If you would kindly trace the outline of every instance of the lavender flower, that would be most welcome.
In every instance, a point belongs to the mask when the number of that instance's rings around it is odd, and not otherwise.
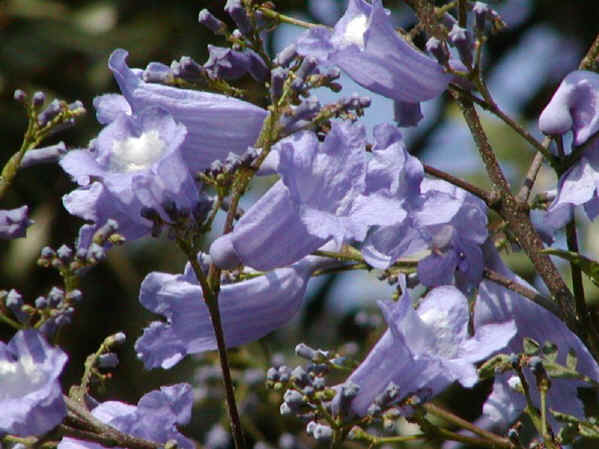
[[[26,228],[34,222],[28,219],[28,213],[29,211],[28,206],[24,205],[19,208],[8,210],[0,210],[0,239],[12,239],[26,236]]]
[[[297,43],[297,52],[305,56],[313,56],[322,62],[337,65],[359,84],[372,91],[398,101],[416,103],[436,97],[445,90],[451,77],[440,65],[410,45],[397,34],[380,0],[376,0],[371,4],[363,0],[350,0],[347,10],[335,26],[332,32],[323,27],[316,27],[306,32]]]
[[[407,213],[400,207],[389,207],[392,201],[388,196],[376,191],[384,182],[391,183],[391,176],[382,181],[375,176],[367,177],[367,156],[365,150],[365,130],[361,125],[342,122],[334,123],[330,132],[321,145],[314,133],[306,132],[298,133],[281,142],[278,148],[277,170],[283,178],[277,183],[257,202],[241,218],[233,232],[216,240],[209,251],[215,263],[224,268],[231,268],[242,263],[257,269],[266,270],[290,264],[320,247],[331,239],[339,246],[349,240],[363,241],[370,226],[378,224],[400,222]],[[392,146],[402,137],[396,128],[389,126],[396,132],[387,145]]]
[[[191,387],[187,384],[176,384],[171,386],[165,386],[144,395],[135,406],[116,401],[110,401],[99,404],[92,411],[92,416],[124,433],[140,438],[159,443],[165,443],[170,440],[175,440],[181,449],[191,449],[195,447],[194,443],[179,432],[175,426],[188,423],[191,417],[191,411],[193,400]],[[58,445],[58,449],[99,449],[104,447],[99,444],[75,439],[70,437],[64,437]]]
[[[266,111],[249,103],[222,95],[178,88],[144,82],[140,77],[141,72],[129,68],[126,63],[128,53],[122,49],[116,49],[109,58],[109,66],[123,94],[123,98],[110,94],[97,97],[94,101],[100,123],[106,123],[114,119],[118,112],[140,114],[146,107],[159,106],[168,111],[176,121],[182,123],[187,129],[188,133],[182,146],[183,159],[192,172],[201,171],[209,167],[213,161],[223,159],[231,152],[241,154],[250,146],[254,144],[260,132]],[[235,122],[235,126],[228,125]]]
[[[137,238],[150,232],[154,223],[141,216],[143,208],[155,210],[167,223],[170,219],[164,205],[174,203],[179,209],[191,211],[195,208],[199,197],[194,181],[182,158],[181,149],[187,133],[184,126],[174,121],[172,116],[162,108],[150,107],[135,115],[120,114],[104,128],[88,150],[74,150],[65,155],[60,164],[81,187],[65,196],[63,202],[68,212],[100,225],[113,217],[119,224],[119,232],[128,239]]]
[[[21,436],[38,435],[43,435],[61,422],[66,414],[66,410],[62,395],[61,387],[58,378],[68,357],[60,349],[50,346],[36,330],[23,330],[16,333],[8,344],[0,342],[0,407],[2,411],[0,415],[0,434],[7,433]]]
[[[599,110],[597,106],[599,102],[599,74],[593,72],[580,70],[572,72],[566,76],[539,117],[539,127],[542,132],[549,135],[562,135],[572,130],[574,136],[573,145],[580,146],[599,130]]]
[[[569,350],[574,350],[578,359],[577,371],[599,381],[599,366],[579,338],[560,319],[544,308],[512,291],[489,280],[483,280],[480,285],[474,313],[474,328],[513,319],[518,330],[517,334],[504,351],[518,353],[523,351],[522,344],[524,336],[531,338],[542,344],[552,342],[558,346],[557,362],[564,365]],[[523,395],[515,391],[508,385],[513,374],[496,375],[493,391],[484,404],[483,414],[496,424],[507,426],[515,420],[527,405]],[[578,398],[576,389],[586,384],[574,379],[551,379],[552,385],[548,392],[547,399],[548,408],[580,417],[585,416],[582,402]],[[485,246],[485,260],[488,267],[516,282],[527,285],[525,281],[519,278],[504,265],[492,244],[488,242]],[[534,404],[538,407],[541,403],[537,389],[531,387],[530,392]],[[535,385],[534,375],[526,368],[525,375],[530,385]],[[550,417],[553,430],[557,431],[560,425]]]
[[[469,312],[467,299],[455,287],[446,286],[433,289],[422,301],[418,309],[414,310],[411,299],[406,289],[399,302],[378,302],[389,327],[362,363],[345,382],[353,382],[361,388],[351,404],[352,412],[364,417],[369,406],[375,399],[392,381],[399,390],[397,400],[424,389],[433,396],[439,393],[456,380],[466,387],[472,387],[478,380],[474,363],[484,359],[507,344],[517,331],[514,323],[507,318],[498,323],[476,326],[474,336],[470,337],[468,331]]]
[[[598,154],[599,140],[596,133],[599,129],[599,110],[597,106],[599,99],[599,74],[587,71],[573,71],[562,82],[549,103],[543,111],[539,119],[539,127],[545,134],[554,135],[561,135],[573,131],[573,146],[587,145],[581,156],[559,179],[557,195],[545,214],[544,221],[550,232],[563,226],[571,219],[574,206],[583,205],[587,214],[591,220],[595,219],[599,213],[599,158]]]
[[[188,263],[183,274],[177,275],[155,272],[149,274],[141,284],[140,303],[151,311],[166,317],[166,322],[152,322],[136,342],[135,349],[147,368],[161,367],[167,369],[173,366],[187,354],[193,354],[216,349],[216,342],[210,317],[202,292],[191,267]],[[287,323],[298,311],[302,303],[309,278],[315,269],[329,263],[328,259],[310,256],[290,267],[278,269],[264,275],[237,283],[222,285],[219,296],[219,306],[227,347],[235,347],[258,339]]]

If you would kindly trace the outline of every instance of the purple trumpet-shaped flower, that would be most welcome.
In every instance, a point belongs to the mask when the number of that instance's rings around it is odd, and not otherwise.
[[[424,391],[433,396],[441,392],[454,381],[459,381],[464,387],[471,387],[479,380],[474,363],[484,359],[505,346],[516,333],[514,322],[506,318],[502,323],[476,326],[474,336],[469,336],[468,329],[469,314],[468,301],[459,290],[451,286],[443,286],[431,290],[421,303],[417,310],[413,309],[412,301],[406,289],[399,302],[378,302],[389,327],[362,363],[346,380],[356,384],[361,388],[351,404],[352,412],[363,417],[375,399],[392,381],[399,389],[397,401],[411,394]]]
[[[152,391],[144,395],[135,406],[116,401],[110,401],[99,404],[91,412],[94,417],[124,433],[139,438],[158,443],[165,443],[170,440],[176,440],[178,448],[187,449],[193,449],[195,445],[192,440],[188,439],[177,430],[176,426],[189,423],[194,398],[190,384],[175,384]],[[58,449],[103,449],[100,444],[64,436],[58,445]]]
[[[587,147],[579,158],[560,178],[558,184],[558,192],[555,199],[548,209],[545,219],[551,231],[564,226],[571,219],[573,206],[583,205],[588,216],[592,221],[599,213],[599,158],[598,154],[599,140],[597,133],[599,126],[599,74],[587,71],[574,71],[565,77],[550,101],[541,114],[539,120],[539,126],[542,132],[551,135],[561,135],[573,131],[573,146],[579,146],[586,143]]]
[[[599,380],[599,366],[582,342],[559,318],[549,311],[515,292],[486,279],[480,285],[474,313],[474,328],[513,319],[519,331],[504,352],[522,353],[522,342],[525,337],[532,338],[542,345],[546,342],[552,342],[558,346],[557,362],[565,366],[568,350],[573,350],[578,358],[577,371],[595,380]],[[483,406],[483,414],[496,424],[504,426],[510,425],[520,414],[526,406],[526,401],[523,395],[513,390],[509,385],[514,373],[495,376],[493,391]],[[585,384],[574,379],[551,379],[552,384],[547,395],[547,408],[584,418],[584,408],[577,395],[577,389]],[[484,247],[486,266],[516,282],[527,285],[525,281],[519,278],[504,265],[491,242],[487,242]],[[531,387],[530,394],[535,405],[540,407],[540,400],[537,388]],[[529,369],[525,369],[525,376],[531,386],[535,385],[535,378]],[[550,418],[554,432],[561,426]]]
[[[106,123],[115,118],[117,112],[140,114],[147,107],[158,106],[168,111],[176,120],[187,127],[188,133],[182,146],[183,158],[192,172],[207,169],[214,160],[224,159],[230,152],[241,154],[250,146],[254,144],[259,134],[266,115],[265,110],[246,102],[222,95],[143,82],[141,72],[130,69],[126,64],[127,52],[122,49],[116,49],[109,58],[109,66],[121,90],[123,98],[112,94],[97,97],[94,101],[100,123]]]
[[[562,135],[572,130],[574,137],[573,145],[580,146],[599,130],[599,74],[593,72],[580,70],[572,72],[566,76],[554,94],[551,100],[542,112],[539,118],[539,127],[542,132],[549,135]]]
[[[411,185],[412,191],[408,196],[402,190],[398,190],[395,195],[396,202],[403,205],[409,213],[402,222],[391,225],[382,226],[370,233],[362,249],[362,254],[368,263],[378,268],[386,268],[402,257],[415,256],[425,250],[430,250],[431,254],[420,260],[418,268],[419,279],[425,285],[431,287],[450,284],[454,278],[458,287],[463,291],[467,291],[476,286],[482,278],[482,253],[481,246],[488,236],[486,210],[484,203],[472,195],[443,181],[422,179],[422,167],[416,158],[406,156],[411,162],[411,175],[400,176]]]
[[[66,408],[63,400],[61,387],[58,378],[68,358],[63,351],[48,344],[39,332],[32,330],[22,330],[17,332],[8,344],[0,342],[0,422],[0,435],[7,433],[20,436],[43,435],[61,422],[66,414]]]
[[[7,210],[0,210],[0,239],[12,239],[26,236],[26,228],[33,223],[28,217],[28,206],[25,205],[15,209]]]
[[[438,63],[413,47],[397,34],[380,0],[376,0],[371,4],[363,0],[350,0],[346,12],[337,23],[332,32],[323,27],[316,27],[306,32],[297,43],[297,50],[301,55],[314,57],[325,63],[337,65],[359,84],[372,91],[401,102],[416,103],[436,97],[444,91],[451,78]]]
[[[249,209],[239,221],[233,232],[216,240],[209,250],[215,263],[223,268],[231,268],[242,263],[262,271],[291,264],[320,247],[329,240],[334,240],[338,246],[349,240],[363,241],[370,226],[401,221],[407,213],[400,207],[389,207],[392,200],[374,189],[385,182],[373,176],[367,177],[367,155],[365,151],[365,131],[361,125],[344,122],[335,123],[323,143],[319,143],[316,135],[310,132],[298,133],[280,143],[278,150],[277,170],[283,178]],[[388,126],[396,131],[386,144],[391,147],[401,140],[401,135],[394,127]],[[392,178],[385,178],[388,185]]]
[[[182,124],[176,123],[167,111],[158,107],[144,109],[138,116],[121,113],[102,130],[89,149],[70,151],[60,162],[63,169],[70,174],[81,187],[65,196],[63,202],[69,212],[102,226],[111,217],[119,223],[119,233],[132,240],[150,232],[153,225],[152,221],[141,216],[143,210],[153,210],[166,221],[170,221],[169,213],[164,208],[173,204],[180,210],[189,212],[198,206],[200,199],[193,179],[182,158],[181,148],[186,137],[186,129]]]
[[[147,368],[161,367],[167,369],[173,366],[187,354],[193,354],[216,349],[216,342],[212,324],[202,291],[189,264],[187,264],[184,274],[176,275],[154,272],[146,276],[141,286],[140,301],[145,308],[166,318],[166,322],[152,322],[135,344],[135,349]],[[288,322],[297,312],[301,306],[309,279],[314,270],[329,263],[328,259],[310,256],[289,267],[278,269],[258,277],[232,284],[226,284],[221,287],[218,300],[225,340],[228,347],[234,347],[257,340]]]

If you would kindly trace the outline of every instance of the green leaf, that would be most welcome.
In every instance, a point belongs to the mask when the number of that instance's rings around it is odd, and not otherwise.
[[[578,359],[576,353],[572,348],[568,352],[566,361],[566,365],[569,369],[574,370],[576,370]]]
[[[533,356],[533,355],[537,355],[540,351],[540,344],[536,341],[530,338],[526,337],[523,340],[523,349],[526,355]]]
[[[556,361],[557,359],[558,353],[558,349],[557,345],[549,341],[547,341],[543,344],[542,351],[546,358],[550,361]]]
[[[599,286],[599,263],[575,252],[556,249],[546,249],[541,252],[548,254],[557,256],[569,261],[571,263],[578,266],[591,280],[595,285]]]
[[[511,368],[510,360],[510,356],[503,354],[497,354],[486,361],[482,364],[478,370],[478,374],[481,380],[491,378],[497,373],[505,372]]]

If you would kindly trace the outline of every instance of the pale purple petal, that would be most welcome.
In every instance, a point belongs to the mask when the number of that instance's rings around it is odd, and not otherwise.
[[[150,273],[142,283],[140,294],[140,302],[151,311],[165,316],[167,324],[151,325],[137,341],[135,347],[138,354],[148,368],[160,366],[167,368],[172,366],[185,355],[217,349],[214,333],[208,310],[205,304],[200,285],[180,275],[170,275],[162,273]],[[233,284],[226,284],[221,287],[219,298],[219,306],[227,347],[235,347],[258,339],[287,323],[297,312],[302,303],[307,284],[311,274],[317,267],[330,262],[322,258],[309,257],[291,267],[278,269],[259,277]]]
[[[62,391],[58,378],[67,360],[66,354],[60,349],[50,346],[38,331],[29,329],[17,332],[7,345],[0,341],[0,407],[2,411],[0,415],[0,434],[8,433],[20,436],[43,435],[61,422],[66,414],[66,409],[62,395]]]
[[[565,77],[550,101],[541,114],[539,120],[539,127],[543,133],[550,135],[560,135],[572,130],[574,135],[574,145],[582,145],[599,130],[599,74],[593,72],[580,70],[572,72]]]
[[[189,131],[182,147],[183,157],[192,171],[200,171],[206,169],[215,160],[223,160],[230,152],[241,154],[254,144],[259,134],[266,115],[266,111],[249,103],[222,95],[178,88],[157,84],[145,83],[126,65],[127,51],[117,48],[110,56],[109,65],[122,92],[136,114],[151,106],[159,106],[169,111],[177,122],[183,123]]]

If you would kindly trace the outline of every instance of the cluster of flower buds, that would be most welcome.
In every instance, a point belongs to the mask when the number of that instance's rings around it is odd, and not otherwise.
[[[53,287],[47,295],[36,298],[33,305],[25,303],[21,294],[13,289],[9,291],[0,291],[0,313],[8,317],[8,311],[20,323],[26,326],[35,326],[47,337],[53,336],[56,330],[71,322],[75,310],[74,306],[78,304],[82,301],[83,296],[80,290],[74,289],[66,292],[57,287]]]
[[[78,100],[71,103],[67,103],[63,100],[53,99],[43,110],[42,107],[46,100],[45,94],[39,90],[32,95],[30,103],[27,100],[27,95],[22,89],[17,89],[14,93],[13,98],[24,105],[35,121],[34,132],[42,134],[41,138],[49,135],[74,126],[77,117],[83,115],[86,111],[81,101]]]

